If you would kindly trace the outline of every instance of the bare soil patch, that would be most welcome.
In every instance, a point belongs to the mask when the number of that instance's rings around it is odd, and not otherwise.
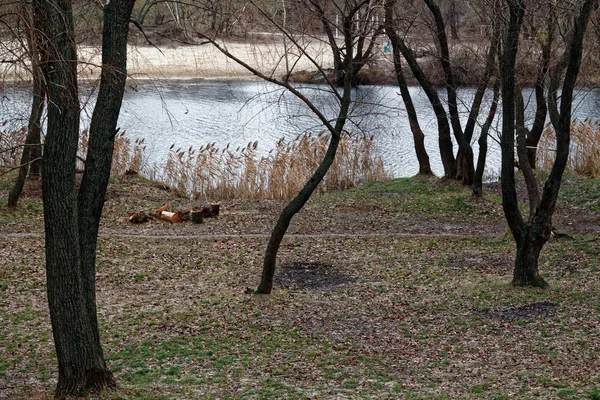
[[[545,318],[554,316],[559,308],[561,304],[546,301],[529,304],[525,304],[504,308],[500,308],[488,311],[480,311],[474,314],[485,317],[514,321],[519,320],[524,320],[541,317]]]
[[[279,272],[275,278],[275,282],[283,288],[295,290],[335,290],[353,281],[354,278],[335,271],[334,266],[318,262],[294,262],[289,264],[285,264],[281,266]]]

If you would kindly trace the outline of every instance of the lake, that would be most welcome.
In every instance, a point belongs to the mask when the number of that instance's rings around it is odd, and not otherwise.
[[[229,142],[234,150],[258,139],[260,150],[267,154],[281,137],[292,139],[305,132],[317,132],[324,129],[323,125],[300,100],[272,84],[258,81],[161,80],[157,81],[138,81],[128,86],[118,124],[130,139],[146,138],[148,162],[159,164],[165,161],[171,144],[183,148],[196,147],[214,142],[220,147],[225,147]],[[353,133],[374,136],[376,147],[384,162],[386,169],[395,177],[414,176],[418,171],[418,164],[414,152],[412,136],[398,88],[393,86],[364,86],[353,90],[354,104],[346,130]],[[443,170],[439,155],[436,120],[425,93],[418,87],[410,87],[420,120],[434,173],[442,176]],[[0,93],[0,121],[11,120],[12,125],[26,124],[29,102],[28,88],[6,87]],[[579,119],[600,117],[600,91],[579,91],[576,97],[574,117]],[[336,97],[324,86],[307,86],[302,89],[303,93],[323,111],[328,119],[336,115]],[[497,138],[501,123],[499,110],[492,130],[486,172],[487,177],[497,176],[500,168],[500,152]],[[94,86],[82,85],[83,98],[82,128],[88,126],[94,97]],[[532,91],[528,89],[525,93],[527,105],[527,118],[530,124],[534,117],[535,100]],[[475,90],[471,88],[460,88],[459,97],[464,105],[469,105]],[[492,93],[488,93],[482,113],[486,113]],[[461,107],[463,123],[467,118],[468,107]],[[473,150],[477,153],[476,142]]]

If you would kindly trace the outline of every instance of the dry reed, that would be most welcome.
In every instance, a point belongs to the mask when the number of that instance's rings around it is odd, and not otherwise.
[[[600,177],[600,145],[600,121],[594,121],[587,119],[581,122],[576,122],[572,124],[570,153],[566,169],[566,172],[594,178]],[[537,159],[537,168],[543,170],[551,170],[555,157],[556,139],[554,130],[548,124],[538,146]]]
[[[125,131],[120,131],[115,137],[115,141],[113,153],[113,157],[111,171],[111,175],[122,175],[128,172],[140,172],[146,163],[144,152],[146,148],[144,144],[145,139],[137,139],[133,142],[125,136]],[[77,162],[77,169],[81,170],[85,167],[83,160],[87,152],[88,144],[88,137],[89,133],[87,129],[81,132],[78,153],[79,158]]]
[[[327,149],[330,136],[322,132],[315,136],[308,134],[300,135],[290,143],[281,138],[274,149],[265,156],[261,156],[258,150],[258,141],[248,143],[244,148],[232,150],[229,144],[223,149],[218,148],[214,142],[196,150],[191,147],[187,150],[171,148],[165,170],[166,183],[193,198],[212,199],[268,199],[289,200],[296,195],[317,168]],[[388,174],[384,171],[382,159],[376,155],[374,150],[373,137],[344,133],[340,143],[335,161],[318,189],[320,193],[355,186],[361,182],[388,179]]]

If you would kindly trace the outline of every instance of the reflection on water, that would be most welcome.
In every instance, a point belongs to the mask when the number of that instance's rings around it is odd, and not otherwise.
[[[163,162],[171,145],[183,148],[195,147],[214,142],[224,148],[229,142],[233,148],[245,146],[248,142],[258,140],[260,149],[266,153],[274,147],[276,141],[283,136],[291,139],[304,132],[317,132],[325,126],[305,104],[292,94],[283,91],[274,85],[255,81],[233,82],[176,80],[167,81],[139,82],[134,90],[130,86],[125,95],[119,125],[131,139],[144,138],[151,162]],[[377,149],[383,158],[386,168],[396,177],[412,176],[418,172],[418,164],[414,152],[409,124],[397,88],[392,86],[365,86],[353,91],[355,101],[346,128],[349,132],[374,136]],[[426,137],[425,141],[434,172],[440,176],[443,172],[437,141],[437,125],[427,97],[419,87],[411,87],[411,93]],[[16,124],[25,125],[27,120],[29,97],[27,89],[7,88],[0,94],[0,121],[10,119]],[[322,111],[328,120],[336,117],[338,99],[322,85],[302,88],[302,93]],[[576,108],[574,116],[579,119],[587,117],[597,118],[600,107],[600,92],[579,92],[575,102]],[[497,140],[500,121],[498,117],[492,129],[486,174],[495,175],[499,172],[500,154]],[[530,90],[526,95],[529,122],[533,120],[535,105],[534,95]],[[88,126],[93,102],[88,97],[82,117],[83,127]],[[459,94],[464,105],[469,105],[475,89],[461,88]],[[461,109],[463,121],[467,118],[467,106]],[[481,112],[487,113],[489,97]],[[477,154],[477,134],[474,139],[474,147]],[[86,87],[82,91],[93,92],[92,88]]]

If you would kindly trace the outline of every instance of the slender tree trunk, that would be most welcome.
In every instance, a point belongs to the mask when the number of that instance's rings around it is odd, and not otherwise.
[[[41,134],[41,118],[43,113],[45,102],[45,93],[38,73],[34,73],[33,86],[32,106],[28,124],[28,128],[20,164],[19,173],[15,182],[9,194],[8,207],[12,209],[16,207],[24,185],[27,176],[31,171],[31,175],[37,175],[33,165],[38,165],[37,174],[39,174],[39,159],[41,156],[40,148]]]
[[[522,92],[519,86],[517,86],[515,95],[516,113],[517,150],[517,154],[521,171],[522,171],[526,186],[529,200],[529,219],[532,220],[540,203],[540,199],[536,176],[534,171],[529,163],[527,146],[526,143],[525,112],[524,102]]]
[[[549,69],[551,53],[551,48],[553,40],[555,27],[553,15],[553,12],[550,12],[547,25],[548,33],[548,37],[546,41],[542,46],[542,57],[535,84],[536,110],[535,118],[532,128],[526,134],[526,143],[528,155],[528,161],[531,168],[536,170],[537,147],[544,130],[546,122],[548,110],[545,95],[545,87],[546,79]]]
[[[478,142],[479,146],[479,154],[474,178],[473,189],[473,196],[482,197],[483,192],[482,188],[483,184],[483,176],[485,168],[488,146],[488,137],[490,129],[496,114],[500,92],[500,78],[496,77],[493,90],[493,98],[487,118],[482,128]]]
[[[456,8],[456,2],[457,1],[453,0],[450,3],[450,11],[449,15],[451,34],[452,39],[457,40],[459,40],[458,29],[458,14]]]
[[[335,76],[333,81],[337,85],[343,85],[344,79],[344,63],[343,63],[341,50],[338,45],[337,41],[332,29],[330,20],[326,16],[320,0],[309,0],[309,4],[311,4],[318,15],[328,40],[328,42],[332,52]]]
[[[408,86],[406,82],[402,68],[401,57],[401,52],[399,48],[399,39],[398,35],[393,27],[393,5],[386,5],[385,24],[386,32],[392,44],[394,67],[398,84],[403,101],[405,105],[414,142],[416,154],[419,165],[419,175],[432,175],[429,157],[426,150],[424,142],[425,137],[419,124],[417,115]]]
[[[263,269],[260,283],[256,293],[262,294],[270,294],[273,286],[273,279],[275,271],[277,254],[282,240],[294,215],[301,210],[319,184],[334,161],[340,139],[340,135],[332,135],[326,154],[318,168],[310,179],[299,193],[285,208],[282,212],[272,232],[267,246],[263,263]]]
[[[398,42],[397,44],[400,51],[406,60],[413,74],[425,92],[433,108],[438,126],[438,141],[441,159],[444,169],[444,177],[453,179],[456,177],[457,167],[456,159],[454,155],[453,144],[451,138],[451,129],[448,120],[448,116],[436,89],[427,77],[418,63],[414,54],[401,37],[397,34]],[[385,0],[385,8],[393,10],[397,0]]]
[[[283,210],[273,230],[265,252],[261,281],[256,292],[260,294],[270,294],[273,286],[273,281],[276,265],[277,254],[282,240],[294,215],[304,206],[325,176],[330,167],[333,163],[350,108],[352,85],[351,72],[353,68],[353,59],[352,55],[354,42],[354,37],[352,31],[352,23],[354,14],[358,9],[356,8],[343,17],[343,28],[344,40],[347,54],[344,60],[344,81],[343,92],[335,125],[327,124],[331,137],[327,151],[319,166],[305,185],[298,194]]]
[[[8,207],[12,209],[16,207],[28,173],[35,176],[39,176],[40,171],[41,145],[41,120],[44,108],[45,98],[45,89],[39,63],[38,41],[34,29],[32,28],[33,20],[32,10],[26,10],[30,7],[23,4],[23,18],[25,19],[28,50],[31,59],[32,81],[32,105],[28,125],[27,133],[20,163],[19,173],[14,185],[9,194]]]

